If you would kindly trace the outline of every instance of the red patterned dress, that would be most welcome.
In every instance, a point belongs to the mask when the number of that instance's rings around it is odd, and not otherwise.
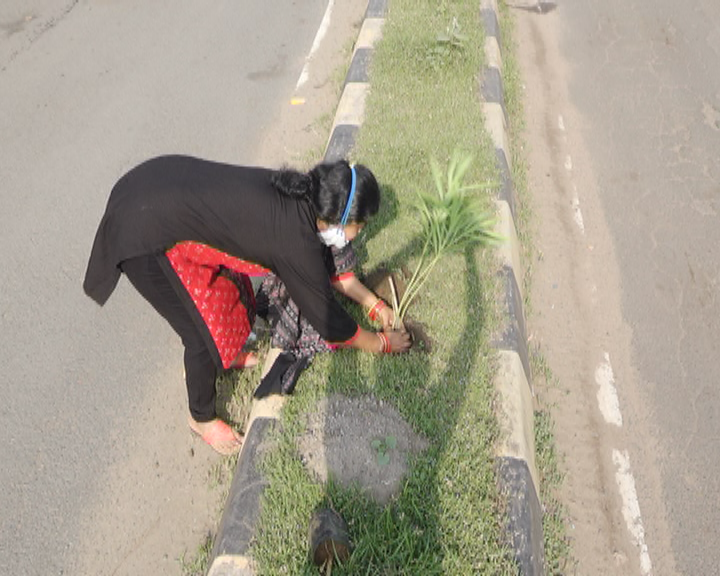
[[[189,294],[209,330],[217,349],[224,368],[230,368],[245,344],[252,329],[255,315],[255,301],[249,277],[267,275],[270,271],[256,264],[231,256],[209,246],[195,242],[181,242],[166,252],[169,261],[178,277]]]

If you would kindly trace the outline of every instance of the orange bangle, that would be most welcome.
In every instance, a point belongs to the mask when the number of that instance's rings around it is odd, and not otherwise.
[[[380,311],[386,307],[384,300],[378,299],[374,305],[369,309],[368,314],[370,320],[375,321],[379,320],[379,315]]]
[[[380,332],[379,332],[377,333],[376,333],[380,340],[382,345],[381,348],[380,352],[383,353],[390,353],[391,351],[391,346],[389,340],[385,334]]]

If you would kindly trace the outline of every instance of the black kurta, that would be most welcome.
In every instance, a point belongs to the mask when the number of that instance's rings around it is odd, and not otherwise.
[[[178,242],[193,241],[204,243],[235,257],[254,262],[273,271],[286,285],[291,296],[311,324],[325,340],[344,343],[356,334],[358,326],[334,297],[324,260],[325,248],[316,235],[316,214],[309,202],[282,195],[270,184],[271,170],[222,164],[184,156],[165,156],[146,161],[123,176],[113,188],[95,239],[84,282],[84,292],[102,306],[113,292],[121,274],[119,264],[129,258],[166,251]]]

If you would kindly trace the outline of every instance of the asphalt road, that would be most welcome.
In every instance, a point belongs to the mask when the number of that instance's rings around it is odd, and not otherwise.
[[[633,330],[632,354],[647,403],[629,411],[651,415],[656,425],[659,469],[676,570],[687,575],[719,574],[720,559],[716,530],[720,523],[720,460],[717,453],[720,436],[720,225],[720,11],[715,0],[635,2],[581,0],[559,4],[555,13],[561,22],[560,46],[570,70],[569,95],[583,118],[582,133],[591,155],[603,207],[620,266],[623,316]],[[643,469],[636,469],[640,507],[653,507],[653,498],[643,491]],[[650,558],[665,551],[654,548],[653,525],[645,525]],[[617,384],[622,403],[633,402],[624,396],[622,380]],[[642,445],[633,451],[640,457]]]
[[[172,449],[178,437],[186,443],[184,388],[180,379],[181,351],[175,337],[124,282],[102,310],[83,295],[81,284],[94,233],[112,185],[128,169],[149,156],[176,151],[236,163],[254,163],[263,132],[278,120],[280,103],[292,93],[327,4],[324,0],[304,2],[264,1],[126,2],[51,0],[6,0],[0,9],[0,312],[2,319],[0,362],[0,562],[3,574],[70,574],[81,553],[98,556],[108,574],[151,538],[150,532],[173,534],[184,527],[145,525],[161,504],[171,510],[197,498],[187,490],[192,481],[201,486],[212,458],[190,460],[187,450]],[[118,480],[117,466],[147,452],[146,445],[156,440],[171,448],[149,455],[156,466],[147,466],[142,458],[111,492],[114,501],[104,503],[108,485]],[[162,494],[129,515],[121,510],[136,495]],[[108,532],[105,549],[88,547],[87,541]],[[168,404],[158,410],[158,398]]]

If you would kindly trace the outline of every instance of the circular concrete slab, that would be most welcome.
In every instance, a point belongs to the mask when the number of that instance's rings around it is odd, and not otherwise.
[[[330,476],[345,486],[358,485],[379,503],[387,503],[399,490],[407,469],[408,456],[422,452],[428,445],[427,440],[415,433],[394,407],[372,397],[361,397],[351,398],[340,395],[331,395],[319,403],[316,411],[308,416],[306,431],[298,440],[298,449],[305,465],[324,483]]]

